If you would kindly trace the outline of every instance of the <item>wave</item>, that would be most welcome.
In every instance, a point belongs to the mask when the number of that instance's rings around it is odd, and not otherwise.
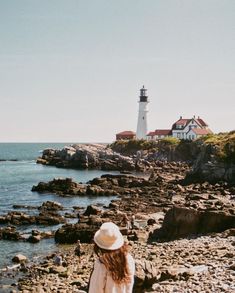
[[[0,162],[15,161],[20,161],[17,159],[0,159]]]
[[[0,268],[0,273],[2,271],[3,272],[7,272],[7,271],[16,269],[16,268],[20,267],[20,264],[14,264],[16,265],[7,266],[1,269]]]
[[[0,163],[3,162],[35,162],[36,161],[35,158],[31,158],[29,159],[0,159]]]

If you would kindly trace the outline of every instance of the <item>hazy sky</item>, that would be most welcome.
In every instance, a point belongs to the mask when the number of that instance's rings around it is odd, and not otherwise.
[[[148,118],[149,131],[158,128],[169,128],[181,116],[189,118],[195,115],[202,117],[214,132],[227,131],[235,129],[235,0],[79,0],[0,0],[0,141],[83,142],[107,142],[115,140],[115,133],[125,130],[136,130],[137,122],[139,89],[143,84],[147,87],[150,100]]]

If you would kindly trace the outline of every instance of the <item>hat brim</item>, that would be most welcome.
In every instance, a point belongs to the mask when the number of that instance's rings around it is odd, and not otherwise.
[[[123,246],[124,242],[123,236],[120,231],[119,231],[117,239],[111,244],[106,243],[101,239],[100,230],[99,230],[95,233],[94,237],[94,241],[100,248],[108,250],[115,250],[121,248]]]

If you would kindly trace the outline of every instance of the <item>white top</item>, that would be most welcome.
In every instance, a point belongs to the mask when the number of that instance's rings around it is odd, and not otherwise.
[[[108,272],[104,264],[103,264],[98,260],[96,260],[94,265],[94,269],[91,276],[90,281],[89,289],[88,293],[132,293],[133,285],[134,283],[135,265],[133,257],[129,254],[127,254],[127,258],[128,266],[131,277],[131,281],[132,282],[124,284],[126,283],[119,284],[115,283],[111,276]]]

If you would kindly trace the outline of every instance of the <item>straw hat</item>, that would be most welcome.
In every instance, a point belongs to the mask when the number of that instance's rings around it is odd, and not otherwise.
[[[118,249],[123,246],[124,242],[123,236],[122,235],[118,227],[118,226],[111,222],[105,222],[107,223],[103,223],[100,228],[95,234],[94,238],[94,242],[101,248],[108,250],[114,250]]]

